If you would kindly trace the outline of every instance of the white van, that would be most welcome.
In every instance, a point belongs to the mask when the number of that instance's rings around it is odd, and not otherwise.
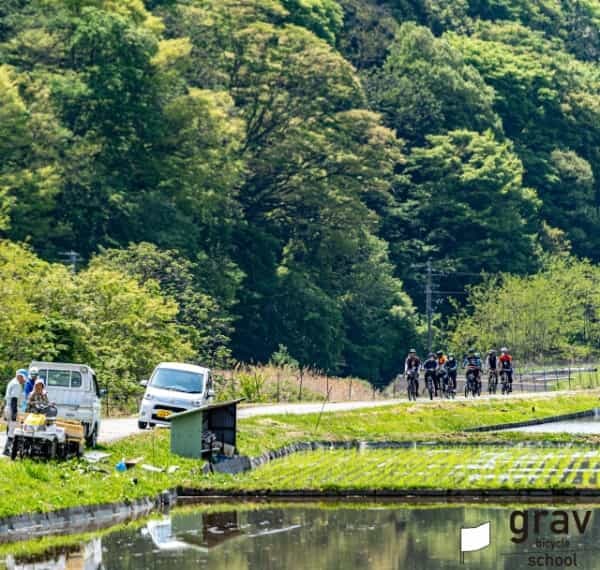
[[[190,364],[166,362],[158,364],[149,380],[140,382],[146,389],[141,405],[138,422],[138,428],[143,429],[157,425],[169,426],[170,416],[208,403],[214,396],[211,373],[208,368]]]
[[[58,411],[58,417],[67,419],[80,421],[84,427],[87,447],[95,447],[100,427],[101,417],[101,397],[104,393],[99,388],[95,372],[92,368],[84,364],[62,363],[55,363],[39,361],[33,361],[29,366],[39,368],[39,377],[44,379],[49,401],[56,404]]]

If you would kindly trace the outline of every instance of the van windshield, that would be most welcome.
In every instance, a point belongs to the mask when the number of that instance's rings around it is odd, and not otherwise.
[[[150,383],[154,387],[188,393],[202,393],[204,385],[204,374],[192,372],[164,368],[160,368],[155,371]]]

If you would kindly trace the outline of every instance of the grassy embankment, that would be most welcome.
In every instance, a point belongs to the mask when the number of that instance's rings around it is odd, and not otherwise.
[[[375,454],[333,453],[324,457],[302,455],[274,463],[251,474],[235,477],[201,475],[202,462],[174,456],[169,452],[169,433],[164,430],[144,433],[105,447],[112,456],[103,464],[89,465],[82,461],[70,461],[62,464],[0,461],[0,517],[36,511],[44,512],[70,506],[112,502],[154,495],[162,490],[179,485],[198,487],[242,487],[246,482],[251,489],[264,477],[264,488],[277,485],[273,482],[280,477],[276,468],[296,470],[295,461],[311,465],[317,458],[324,465],[329,465],[332,477],[338,472],[337,463],[369,461],[369,469],[379,460]],[[471,427],[518,421],[586,410],[600,404],[598,391],[523,399],[424,403],[413,405],[406,404],[334,414],[324,414],[320,420],[318,414],[258,417],[241,421],[239,427],[239,447],[242,454],[254,455],[296,441],[321,440],[405,440],[470,441],[493,440],[500,443],[509,439],[536,439],[530,434],[460,434],[461,430]],[[124,473],[115,472],[114,464],[123,457],[130,458],[142,455],[144,462],[165,468],[176,465],[180,468],[173,474],[146,472],[139,466]],[[394,461],[401,463],[412,458],[411,451],[383,452],[384,461],[389,461],[390,480],[394,478]],[[364,481],[372,486],[387,485],[389,480],[366,477]],[[456,450],[453,461],[458,464],[463,452],[468,460],[471,450]],[[445,484],[446,479],[436,478],[433,469],[430,481]],[[580,444],[589,444],[594,438],[578,438]],[[415,461],[425,455],[419,452],[414,455]],[[424,478],[415,475],[415,485]],[[296,471],[298,487],[301,483],[300,474]],[[357,482],[350,478],[347,485],[352,486]],[[343,481],[337,478],[334,484],[342,485]],[[324,485],[322,476],[316,484]],[[408,485],[408,479],[404,477],[402,484]]]

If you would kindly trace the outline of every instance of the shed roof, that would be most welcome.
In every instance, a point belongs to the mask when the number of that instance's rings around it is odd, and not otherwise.
[[[246,398],[241,398],[239,399],[222,402],[217,402],[209,404],[196,408],[177,413],[170,416],[170,421],[185,416],[191,415],[213,409],[236,405]]]

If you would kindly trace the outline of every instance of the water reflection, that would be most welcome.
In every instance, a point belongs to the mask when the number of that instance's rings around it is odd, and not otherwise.
[[[565,421],[553,422],[511,429],[510,431],[515,431],[535,433],[558,433],[581,434],[600,434],[600,416],[590,416],[588,417]]]
[[[476,505],[409,506],[405,505],[291,505],[243,507],[239,510],[208,514],[201,511],[175,511],[171,516],[152,520],[143,528],[120,530],[101,538],[84,545],[78,550],[55,555],[51,560],[21,561],[10,559],[8,569],[37,570],[79,569],[92,570],[187,570],[209,567],[213,570],[300,570],[367,569],[380,570],[481,568],[513,570],[517,568],[548,567],[547,559],[538,558],[559,553],[547,544],[543,547],[536,546],[537,541],[552,539],[550,514],[539,520],[535,530],[533,511],[541,507]],[[577,567],[589,569],[600,568],[594,549],[600,538],[600,511],[577,504],[567,509],[583,513],[591,509],[589,528],[581,535],[574,526],[568,535],[562,535],[561,556],[576,552]],[[459,538],[460,527],[472,527],[491,521],[493,543],[485,550],[466,554],[464,566],[460,563]],[[510,526],[511,513],[517,509],[530,509],[530,534],[522,544],[511,541],[516,536]],[[548,506],[544,510],[552,511],[560,507]],[[595,524],[594,515],[598,515],[598,528]]]
[[[48,552],[42,555],[36,557],[18,558],[9,555],[6,560],[6,566],[7,570],[103,570],[102,559],[102,542],[99,537],[83,544],[61,549],[56,552]]]

